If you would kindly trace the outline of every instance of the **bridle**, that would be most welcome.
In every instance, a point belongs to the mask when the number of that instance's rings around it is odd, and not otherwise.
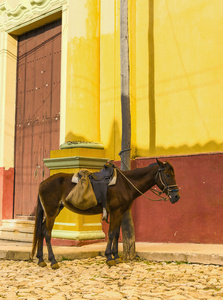
[[[179,190],[178,186],[176,185],[168,185],[166,182],[165,177],[163,173],[164,169],[163,168],[159,168],[156,174],[155,179],[155,181],[156,185],[157,183],[158,178],[163,186],[163,189],[161,193],[165,193],[163,192],[167,191],[167,195],[169,198],[169,194],[172,192],[178,192]]]
[[[153,188],[150,188],[150,191],[154,193],[157,196],[161,198],[159,199],[152,199],[148,197],[137,188],[124,174],[116,165],[115,167],[118,171],[133,187],[133,188],[143,196],[149,200],[154,201],[160,201],[165,200],[163,201],[168,201],[168,198],[166,197],[162,197],[161,194],[163,194],[167,189],[167,195],[169,198],[169,194],[172,192],[176,192],[180,190],[179,189],[177,185],[169,185],[167,184],[162,172],[165,170],[161,168],[158,169],[158,170],[155,177],[155,182],[157,185],[157,179],[159,179],[164,188],[160,192]]]

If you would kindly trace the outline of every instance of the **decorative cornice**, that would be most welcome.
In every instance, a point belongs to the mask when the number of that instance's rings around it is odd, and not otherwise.
[[[27,7],[23,6],[25,5],[20,4],[13,10],[7,10],[7,12],[6,12],[8,16],[8,17],[12,17],[16,18],[23,14],[25,11],[26,9],[27,11]]]
[[[2,13],[5,11],[6,11],[5,3],[1,3],[3,4],[0,4],[0,16],[1,14]]]
[[[23,26],[24,21],[25,22],[30,22],[30,23],[38,17],[49,12],[58,8],[67,3],[67,0],[29,0],[29,3],[25,4],[23,4],[19,3],[15,8],[11,8],[8,4],[8,0],[6,0],[4,3],[0,4],[0,31],[4,31],[2,30],[9,31],[11,27],[12,28],[18,26]]]
[[[82,168],[99,169],[103,167],[104,165],[108,160],[107,158],[101,158],[87,157],[76,156],[72,157],[52,158],[44,159],[44,162],[45,166],[51,170],[56,169],[69,169]]]
[[[30,4],[33,5],[42,5],[46,2],[48,1],[46,0],[30,0]]]

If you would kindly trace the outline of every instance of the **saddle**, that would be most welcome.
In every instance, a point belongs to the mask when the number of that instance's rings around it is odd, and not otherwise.
[[[101,202],[104,208],[106,205],[106,201],[107,189],[109,184],[113,177],[114,169],[113,165],[111,163],[107,163],[103,166],[105,167],[99,172],[95,172],[90,175],[89,178],[93,187],[93,188],[98,204],[101,204]]]
[[[86,210],[95,206],[98,204],[102,204],[103,208],[103,219],[107,219],[106,202],[107,190],[108,186],[116,183],[116,178],[117,176],[115,167],[112,163],[108,162],[103,166],[105,167],[98,172],[93,173],[85,169],[80,170],[79,172],[74,174],[71,181],[77,184],[71,191],[65,200],[71,203],[75,207],[82,210]]]

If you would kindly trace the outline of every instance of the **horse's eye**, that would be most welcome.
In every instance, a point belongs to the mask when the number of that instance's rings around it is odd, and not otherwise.
[[[170,175],[168,174],[165,175],[168,177],[170,177]]]

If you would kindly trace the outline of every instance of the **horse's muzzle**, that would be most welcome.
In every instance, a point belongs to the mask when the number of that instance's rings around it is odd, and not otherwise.
[[[180,198],[180,195],[178,191],[176,192],[169,192],[169,198],[171,203],[173,204],[177,202]]]

